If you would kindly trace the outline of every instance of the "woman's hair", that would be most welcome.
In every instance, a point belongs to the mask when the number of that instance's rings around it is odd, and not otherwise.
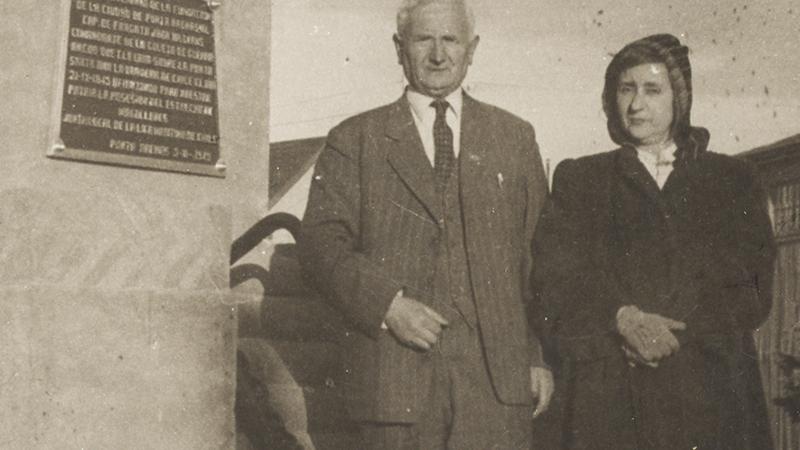
[[[690,129],[690,113],[692,100],[691,71],[687,47],[682,45],[677,38],[669,34],[656,34],[631,42],[615,55],[607,68],[605,76],[605,84],[602,97],[604,111],[607,117],[608,130],[612,140],[621,145],[631,144],[632,139],[622,125],[620,112],[617,106],[617,91],[620,77],[625,70],[642,64],[655,63],[665,63],[673,94],[673,121],[670,134],[679,146],[687,139]]]

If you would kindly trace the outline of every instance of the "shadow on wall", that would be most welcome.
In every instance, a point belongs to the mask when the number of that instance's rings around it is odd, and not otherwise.
[[[281,244],[274,247],[267,269],[258,264],[247,263],[233,265],[275,231],[285,228],[295,237],[301,223],[295,216],[278,212],[262,219],[233,243],[231,250],[231,286],[233,290],[250,280],[257,280],[263,289],[262,301],[255,307],[242,306],[239,311],[239,337],[236,402],[237,446],[240,450],[323,449],[349,449],[360,448],[357,429],[349,419],[343,406],[340,382],[342,378],[341,347],[337,337],[345,333],[338,313],[322,302],[318,295],[303,283],[293,244]]]

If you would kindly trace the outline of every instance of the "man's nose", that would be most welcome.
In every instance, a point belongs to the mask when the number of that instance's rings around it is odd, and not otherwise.
[[[440,42],[434,42],[431,50],[430,57],[431,62],[438,65],[444,63],[446,59],[446,53],[445,46]]]

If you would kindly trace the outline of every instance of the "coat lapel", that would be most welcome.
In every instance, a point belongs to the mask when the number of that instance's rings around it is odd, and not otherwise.
[[[497,178],[499,166],[493,155],[503,151],[493,135],[493,127],[480,104],[464,93],[461,122],[460,152],[458,158],[459,188],[463,219],[465,244],[469,261],[475,263],[469,265],[471,282],[479,320],[491,320],[492,312],[486,311],[487,299],[504,294],[491,291],[492,283],[502,277],[496,270],[501,270],[493,261],[498,258],[501,263],[506,263],[501,252],[493,253],[494,243],[502,241],[506,232],[503,223],[496,213],[500,207],[501,200]]]
[[[441,204],[435,190],[435,183],[434,172],[426,155],[408,103],[404,95],[389,111],[385,129],[386,135],[389,139],[389,147],[387,151],[387,161],[410,190],[425,208],[436,222],[441,215]]]
[[[497,169],[490,159],[489,151],[492,139],[491,131],[481,113],[481,109],[475,100],[464,93],[462,111],[459,162],[459,174],[462,205],[465,217],[478,217],[483,216],[487,206],[493,204],[489,196],[489,190],[492,186],[486,186],[486,180],[494,180],[495,175],[487,173],[493,169]]]
[[[635,149],[627,147],[618,150],[617,161],[617,169],[621,176],[633,187],[647,197],[652,202],[661,208],[658,186],[641,162],[637,158]]]

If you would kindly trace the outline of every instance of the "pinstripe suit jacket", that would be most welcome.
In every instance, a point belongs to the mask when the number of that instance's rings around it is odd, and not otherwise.
[[[347,355],[344,365],[345,392],[353,419],[392,422],[414,422],[424,404],[431,376],[429,354],[406,348],[380,326],[392,300],[401,288],[408,295],[430,305],[437,241],[440,237],[441,202],[435,191],[434,173],[425,153],[405,95],[398,101],[345,120],[330,132],[326,146],[317,163],[298,245],[303,271],[325,299],[341,311],[350,330],[341,338]],[[509,404],[530,404],[529,366],[542,364],[538,341],[529,327],[526,309],[533,298],[529,284],[531,264],[530,244],[540,209],[546,196],[546,182],[532,125],[502,110],[479,102],[464,94],[459,162],[461,196],[468,263],[483,345],[494,388],[501,402]]]

